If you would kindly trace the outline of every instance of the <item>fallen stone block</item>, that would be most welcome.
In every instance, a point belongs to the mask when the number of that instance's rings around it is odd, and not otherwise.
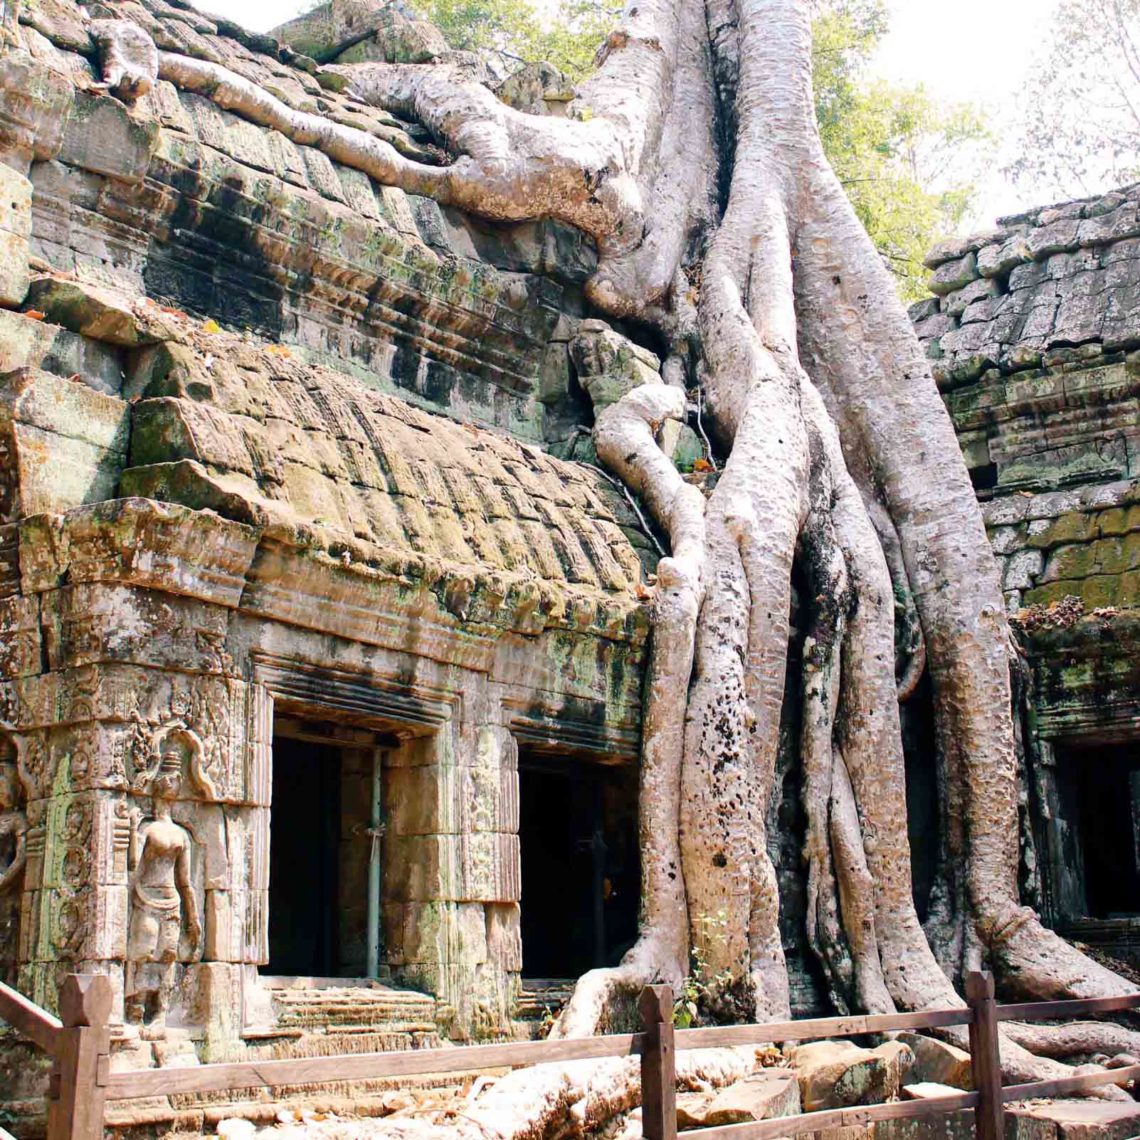
[[[969,1053],[953,1045],[925,1035],[914,1033],[901,1033],[898,1038],[914,1052],[915,1060],[905,1079],[907,1083],[925,1083],[932,1082],[962,1090],[972,1089],[972,1073]]]
[[[679,1130],[686,1130],[706,1127],[706,1119],[709,1106],[716,1096],[715,1092],[691,1092],[678,1094],[676,1099],[677,1115],[677,1126]]]
[[[800,1099],[798,1082],[794,1073],[787,1070],[765,1069],[722,1089],[714,1094],[706,1109],[704,1126],[715,1126],[749,1122],[798,1114],[800,1110]]]
[[[914,1054],[908,1046],[900,1042],[889,1042],[873,1050],[863,1049],[848,1041],[821,1041],[797,1047],[790,1052],[790,1060],[798,1078],[802,1107],[805,1112],[864,1104],[880,1103],[898,1097],[903,1075],[914,1063]]]
[[[1126,1140],[1140,1135],[1140,1104],[1100,1100],[1088,1098],[1059,1100],[1008,1106],[1008,1111],[1016,1120],[1015,1136],[1035,1140],[1041,1137],[1054,1137],[1058,1140]],[[1007,1126],[1007,1137],[1011,1132]]]

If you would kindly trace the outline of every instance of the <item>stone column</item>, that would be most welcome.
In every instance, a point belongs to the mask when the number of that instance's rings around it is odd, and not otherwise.
[[[384,925],[386,958],[399,979],[435,994],[450,1010],[448,1031],[460,1037],[479,1037],[501,1032],[508,1022],[520,967],[517,756],[512,737],[501,724],[484,722],[476,724],[448,724],[433,736],[410,739],[390,754],[385,773],[386,834],[384,840]]]

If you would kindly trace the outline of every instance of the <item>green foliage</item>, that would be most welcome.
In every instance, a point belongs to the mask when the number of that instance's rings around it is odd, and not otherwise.
[[[905,88],[867,79],[868,65],[888,26],[885,0],[817,0],[814,30],[814,75],[818,118],[825,150],[877,248],[897,278],[904,300],[926,295],[922,259],[939,237],[957,228],[971,208],[975,189],[961,168],[980,162],[980,152],[991,140],[980,113],[968,105],[941,106],[922,88]],[[596,49],[618,20],[622,6],[614,0],[565,0],[554,16],[541,19],[532,0],[412,0],[418,10],[441,29],[452,47],[499,54],[505,61],[550,62],[574,82],[592,71]]]
[[[681,984],[681,990],[674,1004],[673,1016],[674,1026],[684,1029],[709,1023],[711,1010],[723,1001],[724,992],[732,985],[732,974],[728,971],[712,974],[705,956],[699,947],[694,946],[690,953],[690,971]],[[724,911],[720,911],[716,917],[703,916],[699,921],[704,930],[706,938],[712,941],[724,941],[727,919]]]
[[[922,259],[938,238],[957,229],[970,211],[976,189],[962,168],[977,167],[993,142],[981,113],[970,105],[941,105],[922,87],[900,87],[866,77],[868,64],[888,27],[884,0],[829,0],[819,6],[814,26],[814,77],[817,113],[824,149],[872,240],[897,279],[902,298],[912,301],[927,294]]]
[[[1051,31],[1041,49],[1023,98],[1019,155],[1008,171],[1016,181],[1043,188],[1038,193],[1067,198],[1090,194],[1140,179],[1140,0],[1062,0],[1052,19]]]
[[[561,5],[556,15],[544,19],[530,0],[414,0],[414,7],[441,30],[453,48],[498,53],[509,61],[546,62],[561,70],[572,82],[592,71],[597,49],[616,22],[622,6],[606,0],[569,0]]]

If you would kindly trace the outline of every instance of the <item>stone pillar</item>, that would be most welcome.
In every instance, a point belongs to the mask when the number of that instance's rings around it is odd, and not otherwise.
[[[115,663],[63,670],[26,681],[22,687],[19,769],[27,795],[27,857],[20,922],[19,984],[34,1000],[54,1008],[59,982],[70,971],[105,973],[112,979],[116,1018],[170,1025],[236,1029],[241,962],[247,958],[248,878],[253,831],[245,737],[250,686],[233,678],[182,674]],[[164,875],[159,854],[172,843],[185,852],[175,875]],[[166,833],[159,838],[153,829],[164,818]],[[131,992],[146,1008],[132,1010]],[[165,1018],[155,1014],[169,1001]],[[169,970],[161,960],[173,955]]]
[[[30,241],[32,229],[32,185],[29,179],[10,166],[0,163],[0,306],[17,307],[25,301],[30,284]]]
[[[508,1022],[521,962],[519,927],[520,870],[518,836],[517,752],[509,732],[498,723],[449,724],[434,736],[411,739],[389,754],[385,775],[386,832],[384,842],[384,929],[387,960],[398,978],[435,994],[450,1010],[448,1032],[461,1037],[481,1037],[501,1032]]]

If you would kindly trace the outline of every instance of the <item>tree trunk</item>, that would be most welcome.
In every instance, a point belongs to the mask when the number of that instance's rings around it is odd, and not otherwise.
[[[778,923],[779,896],[765,836],[785,697],[794,571],[807,583],[802,673],[790,688],[804,704],[800,745],[807,826],[808,932],[838,1003],[852,1010],[918,1009],[959,1003],[952,984],[967,966],[990,964],[1008,993],[1040,997],[1111,995],[1132,987],[1061,941],[1018,903],[1017,771],[1010,705],[1009,636],[995,561],[950,420],[893,285],[824,156],[813,117],[810,0],[637,0],[603,48],[601,63],[564,120],[525,115],[500,103],[463,58],[435,65],[360,64],[342,68],[359,97],[423,122],[454,158],[448,167],[425,166],[376,139],[292,109],[217,64],[160,52],[159,75],[390,183],[492,219],[558,218],[592,235],[600,258],[587,295],[604,312],[650,324],[669,346],[671,378],[682,377],[704,410],[724,465],[708,495],[685,481],[655,442],[662,423],[687,417],[686,392],[663,382],[639,387],[597,417],[597,454],[642,501],[672,546],[658,568],[652,649],[646,680],[641,777],[642,916],[640,940],[619,968],[586,974],[554,1032],[579,1036],[605,1026],[615,996],[654,981],[681,982],[693,959],[702,965],[709,1016],[787,1017],[790,995]],[[932,681],[945,823],[936,907],[924,932],[913,903],[899,707],[925,667]],[[1017,1078],[1056,1072],[1055,1061],[1036,1061],[1014,1041],[1056,1056],[1098,1051],[1095,1025],[1056,1041],[1046,1032],[1010,1031],[1006,1065]],[[905,645],[895,652],[895,596],[912,619]],[[1118,1052],[1124,1037],[1104,1031],[1105,1044]]]

